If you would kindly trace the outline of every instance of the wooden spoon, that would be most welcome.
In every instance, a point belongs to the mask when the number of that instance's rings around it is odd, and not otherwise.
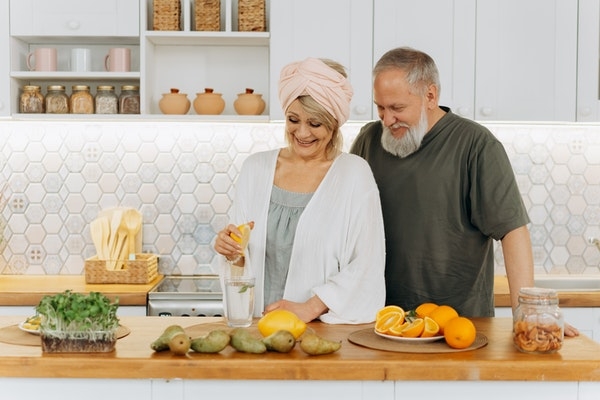
[[[92,221],[90,225],[91,235],[93,241],[96,249],[97,258],[100,260],[104,260],[107,256],[106,251],[109,226],[109,220],[105,217],[99,217]]]
[[[124,213],[123,218],[128,231],[127,235],[128,245],[128,258],[131,260],[135,260],[136,248],[136,234],[140,231],[142,224],[142,217],[141,213],[137,210],[133,209],[127,209]]]
[[[117,241],[117,234],[122,218],[122,209],[115,209],[112,213],[110,224],[110,237],[109,235],[107,254],[110,256],[107,258],[111,260],[111,264],[108,269],[113,270],[115,266],[114,261],[117,259],[113,258],[118,255],[116,251]]]

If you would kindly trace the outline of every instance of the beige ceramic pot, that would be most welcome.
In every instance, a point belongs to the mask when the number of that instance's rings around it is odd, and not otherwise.
[[[178,114],[180,115],[187,114],[191,106],[191,103],[186,94],[180,93],[178,89],[172,88],[170,92],[162,95],[163,96],[159,102],[159,108],[163,114]]]
[[[255,94],[253,89],[247,88],[245,93],[239,93],[237,98],[234,102],[234,108],[238,115],[261,115],[265,108],[265,102],[262,98],[262,94]]]
[[[197,114],[204,115],[217,115],[222,113],[225,107],[225,102],[222,97],[221,93],[214,93],[213,88],[206,88],[204,93],[197,93],[193,103],[194,108]]]

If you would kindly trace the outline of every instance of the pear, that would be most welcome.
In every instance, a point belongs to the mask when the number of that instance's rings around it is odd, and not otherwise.
[[[167,327],[164,331],[155,341],[151,343],[151,349],[158,352],[163,351],[169,350],[169,344],[174,337],[180,334],[185,334],[184,330],[181,326],[177,325],[172,325]]]
[[[259,339],[255,338],[247,329],[243,328],[235,328],[229,333],[231,339],[230,343],[232,347],[241,352],[258,354],[263,353],[267,351],[266,345]]]
[[[279,330],[261,340],[266,346],[267,350],[272,351],[283,353],[288,353],[294,348],[296,341],[293,334],[286,330]]]
[[[196,352],[203,353],[217,353],[225,349],[230,342],[230,337],[228,333],[220,329],[210,331],[207,335],[200,337],[192,339],[191,344],[191,349]]]
[[[300,346],[302,350],[306,353],[310,355],[321,355],[333,353],[341,348],[341,343],[339,342],[331,341],[324,338],[320,337],[315,334],[311,333],[305,333],[301,339]]]

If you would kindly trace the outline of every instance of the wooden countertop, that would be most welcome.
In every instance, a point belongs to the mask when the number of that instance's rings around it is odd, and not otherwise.
[[[521,353],[513,347],[511,334],[512,320],[508,318],[484,318],[474,319],[477,330],[488,338],[487,346],[471,351],[447,353],[404,353],[375,350],[356,345],[347,340],[349,334],[357,330],[371,328],[373,324],[359,325],[332,325],[313,323],[308,325],[318,334],[329,339],[342,341],[342,348],[334,354],[319,356],[308,356],[297,346],[289,353],[244,354],[229,347],[217,354],[203,354],[191,352],[186,356],[176,356],[169,352],[154,353],[149,346],[170,324],[178,324],[187,329],[199,324],[220,322],[222,318],[158,317],[127,316],[121,318],[121,323],[132,331],[129,335],[118,340],[115,351],[110,353],[89,354],[43,353],[40,347],[0,343],[0,376],[7,377],[87,378],[180,379],[333,380],[485,380],[548,381],[600,381],[600,345],[585,336],[565,339],[562,349],[556,354],[534,355]],[[0,328],[19,323],[25,317],[5,316],[0,318]]]
[[[572,292],[560,291],[558,294],[560,307],[600,307],[600,291],[590,292]],[[506,276],[495,276],[494,290],[495,306],[498,307],[510,307],[510,295],[508,285],[508,281]]]
[[[142,306],[146,305],[147,292],[159,282],[164,277],[160,276],[156,280],[148,284],[120,284],[116,285],[110,284],[97,284],[89,285],[85,283],[85,277],[81,275],[40,275],[36,276],[24,275],[0,275],[0,306],[36,306],[43,296],[56,294],[68,289],[78,292],[86,293],[92,291],[102,292],[110,298],[119,297],[120,305],[137,305]],[[560,306],[565,307],[600,307],[600,292],[559,292]],[[495,276],[495,306],[500,307],[510,307],[510,298],[506,276]]]
[[[160,275],[153,281],[147,284],[86,284],[84,275],[0,275],[0,306],[36,306],[44,295],[54,295],[69,290],[82,293],[101,292],[111,299],[118,297],[120,305],[145,306],[147,301],[147,293],[164,277]]]

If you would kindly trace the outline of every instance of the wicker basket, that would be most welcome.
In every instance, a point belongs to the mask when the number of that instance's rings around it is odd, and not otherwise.
[[[266,31],[266,23],[265,0],[238,0],[238,31],[251,31],[262,32]]]
[[[153,0],[153,30],[162,31],[177,31],[181,29],[181,5],[180,0]]]
[[[85,281],[89,284],[115,284],[119,283],[128,284],[144,284],[149,283],[155,279],[158,275],[158,257],[153,254],[140,253],[142,254],[136,254],[136,260],[123,260],[118,262],[124,263],[123,269],[115,270],[108,270],[106,264],[111,261],[99,260],[95,256],[85,260]]]
[[[195,0],[194,11],[195,9],[195,31],[220,31],[220,0]]]

